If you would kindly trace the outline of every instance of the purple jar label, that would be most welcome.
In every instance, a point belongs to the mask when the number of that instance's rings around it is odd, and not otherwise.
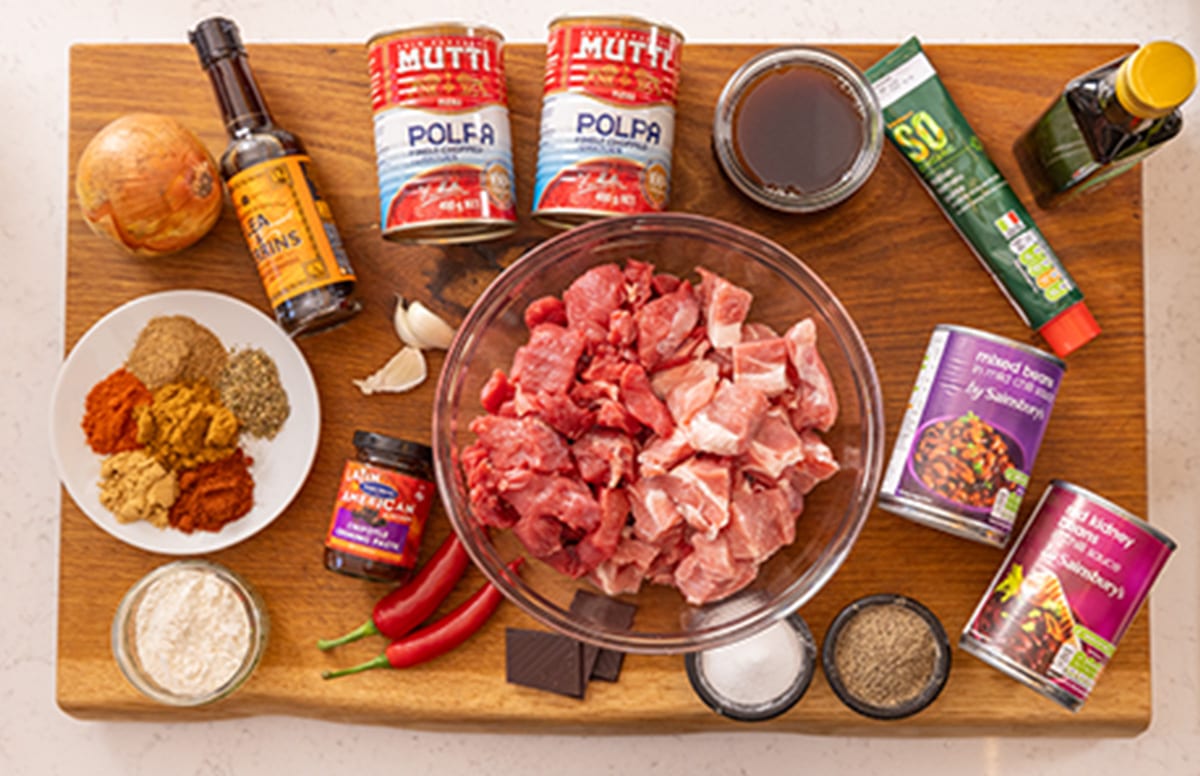
[[[1064,704],[1076,708],[1087,698],[1172,551],[1175,544],[1136,519],[1121,514],[1073,486],[1053,482],[963,633],[965,638],[1015,664],[1040,680],[1042,689],[1054,688],[1076,702]]]
[[[956,518],[951,525],[975,525],[975,533],[1002,545],[1007,538],[1018,513],[1064,372],[1063,362],[1047,354],[986,333],[956,327],[938,326],[933,333],[883,481],[881,493],[905,504],[905,513],[928,511],[935,522],[944,522],[948,513]]]

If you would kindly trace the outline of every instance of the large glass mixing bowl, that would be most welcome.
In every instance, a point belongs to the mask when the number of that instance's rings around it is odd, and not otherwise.
[[[824,282],[795,255],[757,234],[711,218],[686,214],[661,214],[608,219],[579,227],[542,243],[518,259],[486,289],[466,316],[446,357],[436,396],[433,420],[434,455],[439,491],[451,520],[474,561],[514,604],[549,628],[597,645],[633,653],[665,654],[707,649],[744,638],[801,607],[832,577],[855,543],[877,490],[882,466],[883,425],[880,390],[872,359],[853,320]],[[574,580],[531,558],[518,577],[507,572],[504,565],[526,552],[512,532],[484,528],[471,513],[465,478],[457,463],[459,452],[474,441],[469,422],[482,412],[480,391],[495,369],[509,370],[514,352],[529,338],[522,314],[529,302],[549,294],[560,295],[576,277],[595,265],[632,258],[652,263],[659,269],[696,281],[695,267],[704,266],[755,294],[749,317],[784,332],[793,322],[810,315],[818,326],[818,346],[837,391],[841,411],[836,424],[824,437],[840,461],[841,471],[809,493],[794,542],[771,557],[748,587],[729,598],[700,607],[690,606],[674,588],[645,584],[637,595],[619,597],[638,606],[632,627],[618,629],[573,617],[568,609],[578,588],[598,592],[586,579]]]

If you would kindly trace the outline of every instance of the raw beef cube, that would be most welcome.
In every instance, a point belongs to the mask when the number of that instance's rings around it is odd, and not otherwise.
[[[515,524],[519,516],[499,497],[506,478],[491,465],[486,448],[481,443],[477,442],[464,449],[460,457],[461,462],[467,481],[471,511],[483,525],[501,528],[508,528]]]
[[[626,262],[624,271],[625,283],[625,300],[632,311],[636,312],[649,301],[654,291],[653,286],[654,267],[647,263],[631,259]]]
[[[730,551],[734,558],[760,564],[780,548],[794,541],[797,513],[791,510],[788,498],[779,488],[768,488],[757,492],[744,482],[733,493],[730,519],[729,524],[723,532]]]
[[[674,428],[674,422],[666,406],[653,392],[650,381],[644,369],[639,364],[627,364],[620,382],[621,398],[629,412],[639,421],[650,428],[661,437],[669,436]]]
[[[784,336],[790,360],[799,381],[796,395],[792,401],[792,421],[798,430],[810,427],[825,431],[832,427],[838,414],[838,403],[834,387],[816,346],[817,333],[815,325],[811,318],[806,318],[793,325]]]
[[[576,331],[547,323],[539,326],[532,330],[529,342],[516,351],[511,372],[512,380],[525,389],[550,393],[566,392],[574,382],[576,367],[585,345],[583,337]]]
[[[602,380],[597,380],[590,382],[578,382],[570,389],[569,394],[573,401],[582,406],[595,408],[602,399],[615,401],[619,399],[619,389],[616,383]],[[619,374],[615,380],[619,381]]]
[[[572,578],[576,579],[586,574],[588,570],[577,556],[574,546],[565,545],[562,549],[540,558],[544,562],[559,572]]]
[[[649,302],[636,313],[638,333],[638,358],[647,370],[653,370],[657,364],[673,354],[694,329],[699,318],[700,307],[689,285],[683,283],[676,291]]]
[[[727,597],[750,583],[757,574],[757,566],[753,562],[734,558],[724,538],[710,539],[701,534],[695,534],[692,539],[693,552],[679,562],[674,575],[674,583],[691,605],[700,605]]]
[[[495,414],[499,412],[502,405],[514,397],[515,393],[515,387],[509,380],[506,374],[499,369],[493,371],[492,375],[482,389],[480,398],[482,406],[487,412]]]
[[[778,408],[772,408],[767,413],[751,440],[741,463],[747,469],[753,472],[762,474],[772,480],[778,479],[786,468],[803,460],[805,456],[805,447],[800,436],[793,428],[783,410]]]
[[[656,364],[652,371],[661,370],[671,368],[703,358],[711,349],[711,344],[708,340],[706,332],[703,326],[697,326],[677,348],[670,356]]]
[[[681,561],[693,552],[692,545],[688,540],[688,536],[685,525],[681,523],[674,529],[659,537],[654,544],[658,547],[658,554],[646,571],[646,577],[651,583],[674,586],[674,572]]]
[[[573,468],[567,443],[550,427],[536,417],[514,418],[484,415],[476,418],[471,422],[470,430],[478,436],[478,442],[487,451],[491,465],[500,470],[523,468],[540,472],[568,472]]]
[[[664,474],[693,453],[686,429],[678,425],[669,437],[652,437],[637,456],[639,477],[645,477]]]
[[[773,338],[739,343],[732,346],[733,376],[734,382],[756,388],[769,397],[780,395],[790,388],[787,371],[788,363],[788,352],[786,342],[781,338]]]
[[[714,348],[730,347],[741,341],[741,328],[750,308],[753,296],[748,291],[701,267],[696,270],[701,275],[700,292],[708,337]]]
[[[680,278],[670,273],[656,273],[652,279],[652,284],[653,290],[659,294],[664,296],[676,291],[683,281]]]
[[[692,457],[672,469],[664,479],[665,486],[680,513],[690,527],[710,538],[714,538],[729,521],[730,497],[730,467],[726,461],[719,461],[708,458]]]
[[[654,542],[671,529],[683,524],[683,518],[669,494],[666,485],[666,477],[651,477],[641,479],[626,489],[634,519],[634,531],[636,536],[645,541]]]
[[[610,344],[621,348],[630,347],[637,339],[637,328],[633,313],[624,309],[614,310],[610,316],[606,341]]]
[[[562,550],[562,524],[551,515],[532,513],[521,517],[512,528],[514,533],[530,553],[539,558],[546,558]]]
[[[753,388],[722,380],[719,384],[711,402],[696,413],[686,427],[692,447],[699,451],[731,456],[744,453],[768,408],[768,401],[761,392]]]
[[[616,488],[603,488],[599,491],[598,500],[600,511],[600,524],[580,541],[576,548],[577,555],[582,566],[588,570],[593,569],[613,555],[618,545],[630,511],[629,499],[623,490]]]
[[[591,357],[579,375],[580,380],[585,383],[600,382],[610,383],[615,386],[620,380],[626,366],[629,362],[625,360],[617,350],[610,348],[599,348]]]
[[[589,579],[607,594],[611,596],[629,593],[637,593],[652,563],[659,554],[659,549],[654,545],[640,540],[629,533],[622,535],[613,554],[590,572]]]
[[[569,327],[591,329],[593,325],[606,332],[610,314],[619,307],[624,299],[625,278],[621,269],[615,264],[604,264],[590,269],[574,281],[563,294],[563,298]]]
[[[518,417],[534,415],[569,439],[576,439],[594,425],[595,413],[575,404],[566,393],[551,393],[528,391],[522,387],[518,387],[511,407]]]
[[[575,459],[581,478],[590,484],[613,488],[623,480],[628,481],[634,479],[634,444],[628,435],[617,431],[604,429],[593,429],[580,437],[570,449]]]
[[[528,329],[532,330],[543,323],[551,323],[566,326],[568,322],[564,303],[557,297],[549,295],[535,300],[528,305],[524,314],[524,321]]]
[[[506,492],[503,497],[517,512],[523,521],[528,518],[547,516],[554,518],[581,536],[596,529],[601,523],[600,507],[587,486],[575,478],[558,475],[537,475],[523,488]]]
[[[676,423],[686,424],[698,410],[710,401],[716,389],[718,380],[718,369],[714,363],[704,360],[694,360],[669,369],[656,372],[651,379],[651,385],[656,395],[664,400],[669,411]]]

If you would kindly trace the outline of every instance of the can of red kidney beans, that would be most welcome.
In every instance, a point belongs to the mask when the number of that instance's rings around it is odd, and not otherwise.
[[[1009,539],[1066,366],[1064,362],[1051,354],[987,332],[951,325],[938,325],[931,336],[881,487],[879,506],[888,511],[956,535],[1003,548]]]
[[[1113,503],[1079,486],[1056,480],[1049,485],[1037,507],[964,630],[959,647],[1074,712],[1083,705],[1176,545],[1166,534]]]
[[[374,123],[382,235],[389,240],[459,244],[504,236],[517,228],[510,126],[503,56],[504,37],[494,30],[479,25],[443,24],[382,33],[368,41],[368,62]]]
[[[683,38],[675,29],[628,16],[600,17],[563,17],[550,22],[533,207],[533,217],[551,226],[566,227],[607,216],[665,211],[669,195],[675,109]]]

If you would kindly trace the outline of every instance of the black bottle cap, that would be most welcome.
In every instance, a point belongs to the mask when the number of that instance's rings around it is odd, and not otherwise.
[[[221,59],[245,53],[237,26],[232,20],[222,17],[212,17],[197,24],[196,28],[188,33],[189,40],[195,49],[202,65],[206,68]]]

